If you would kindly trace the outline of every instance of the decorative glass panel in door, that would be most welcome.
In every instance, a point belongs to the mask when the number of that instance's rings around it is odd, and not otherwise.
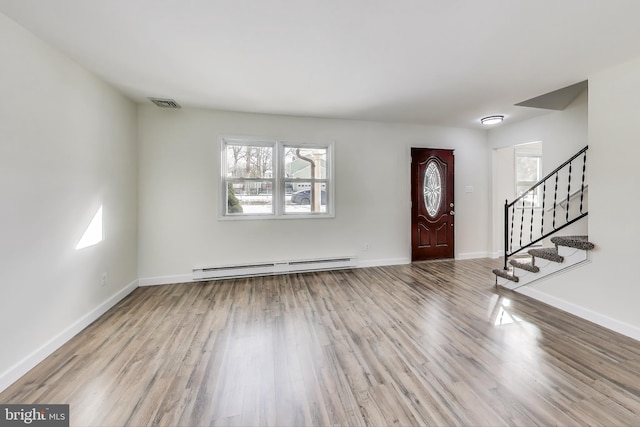
[[[423,195],[425,207],[429,216],[435,217],[440,210],[442,202],[442,171],[438,164],[434,160],[430,160],[426,168],[425,167],[423,182]]]

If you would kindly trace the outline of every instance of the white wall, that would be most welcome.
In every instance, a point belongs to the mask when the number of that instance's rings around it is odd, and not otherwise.
[[[531,292],[537,297],[640,340],[640,311],[638,305],[640,298],[640,281],[638,277],[637,244],[640,239],[640,200],[636,186],[640,181],[640,169],[637,162],[640,157],[640,96],[640,59],[589,76],[589,163],[590,185],[589,216],[589,234],[596,247],[591,253],[591,264],[538,284]]]
[[[196,109],[162,110],[150,105],[139,109],[140,131],[140,212],[139,275],[142,283],[159,283],[190,278],[191,270],[195,267],[344,255],[358,255],[362,265],[410,262],[410,146],[456,149],[456,254],[457,258],[486,256],[488,248],[489,170],[490,156],[484,131],[353,121],[302,118],[223,112]],[[228,134],[273,138],[297,141],[335,141],[336,217],[331,219],[292,219],[245,221],[218,221],[220,157],[219,136]],[[474,186],[474,193],[464,193],[464,186]],[[365,242],[371,244],[368,251],[362,250]]]
[[[504,202],[506,197],[511,201],[508,191],[503,182],[504,178],[508,176],[513,165],[507,168],[503,167],[505,156],[514,156],[512,151],[509,155],[510,150],[496,150],[501,148],[539,141],[542,143],[543,171],[543,177],[588,144],[588,91],[584,91],[563,111],[553,111],[535,118],[510,125],[506,124],[492,129],[488,131],[488,143],[493,152],[492,157],[493,180],[492,187],[492,235],[491,250],[494,255],[503,253]],[[583,220],[583,224],[576,224],[568,229],[569,234],[575,233],[580,234],[586,233],[587,222]]]
[[[544,172],[549,172],[587,144],[588,132],[588,121],[589,91],[585,89],[571,104],[561,111],[552,111],[534,118],[510,125],[506,123],[498,127],[493,128],[488,131],[488,142],[491,149],[517,145],[538,141],[543,143]]]
[[[137,111],[135,105],[95,77],[0,14],[0,159],[0,287],[0,334],[2,341],[0,356],[0,391],[80,329],[123,292],[134,287],[137,276]],[[104,242],[77,252],[75,247],[100,203],[104,205]],[[101,275],[107,271],[107,286],[100,287]]]

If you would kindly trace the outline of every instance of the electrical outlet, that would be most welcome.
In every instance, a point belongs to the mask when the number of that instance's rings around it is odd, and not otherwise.
[[[363,249],[364,251],[368,251],[369,250],[371,246],[370,247],[370,243],[366,242],[363,245]]]
[[[100,286],[104,287],[105,286],[107,285],[107,273],[105,272],[103,272],[101,278]]]

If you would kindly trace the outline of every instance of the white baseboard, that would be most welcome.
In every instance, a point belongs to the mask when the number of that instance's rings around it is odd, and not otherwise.
[[[611,330],[636,340],[640,340],[640,328],[596,312],[581,306],[553,296],[531,287],[526,286],[513,290],[522,294],[574,315]]]
[[[410,264],[411,260],[408,258],[396,258],[394,259],[367,260],[359,260],[357,269],[358,268],[376,267],[394,265],[401,265]]]
[[[391,265],[396,265],[411,264],[411,258],[396,258],[394,259],[371,260],[359,261],[358,268],[375,267]],[[492,258],[497,258],[503,255],[497,255],[494,257],[492,253],[486,252],[472,252],[468,253],[464,253],[458,254],[455,258],[455,260],[467,260],[471,259]]]
[[[138,287],[138,279],[134,281],[83,316],[30,354],[1,374],[0,375],[0,393],[7,388],[21,377],[81,331],[101,316],[116,304],[132,292]]]
[[[194,282],[193,276],[190,272],[189,274],[185,274],[164,276],[151,277],[143,278],[139,279],[139,286],[143,287],[146,286],[151,286],[182,283]]]
[[[484,258],[488,258],[492,255],[488,252],[471,252],[469,253],[462,253],[458,254],[455,258],[455,260],[464,260],[475,259]]]

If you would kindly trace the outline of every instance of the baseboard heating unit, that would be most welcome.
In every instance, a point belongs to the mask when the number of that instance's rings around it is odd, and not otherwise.
[[[316,271],[340,269],[345,269],[357,267],[357,257],[336,257],[331,258],[285,261],[214,267],[198,268],[193,269],[193,280],[195,281],[254,276],[259,276],[292,273]]]

